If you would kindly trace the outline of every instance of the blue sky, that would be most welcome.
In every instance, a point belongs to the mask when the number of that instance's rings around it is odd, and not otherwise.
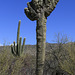
[[[13,41],[17,41],[16,40],[17,33],[18,21],[21,20],[21,24],[20,35],[22,38],[22,40],[25,36],[26,38],[26,44],[36,44],[36,21],[32,21],[28,19],[24,13],[24,8],[27,7],[27,2],[29,2],[32,0],[0,0],[0,44],[3,44],[5,42],[6,44],[13,43]],[[75,39],[75,0],[60,0],[55,9],[47,19],[47,26],[46,24],[47,28],[46,37],[46,41],[50,43],[55,39],[54,36],[55,34],[61,32],[59,33],[65,34],[72,40],[74,41]]]

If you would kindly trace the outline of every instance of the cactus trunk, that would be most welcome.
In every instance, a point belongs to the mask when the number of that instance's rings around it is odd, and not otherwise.
[[[37,41],[37,45],[36,58],[36,75],[43,75],[44,62],[45,58],[45,47],[46,33],[46,20],[47,20],[44,14],[44,12],[43,12],[39,14],[39,17],[37,21],[36,34],[37,34],[36,37]]]
[[[45,58],[45,47],[46,33],[46,22],[47,18],[55,8],[59,0],[32,0],[31,2],[27,3],[27,5],[28,7],[24,9],[26,16],[31,20],[33,20],[31,21],[37,20],[36,34],[37,44],[37,48],[36,51],[37,49],[36,54],[36,75],[43,75],[43,71]]]

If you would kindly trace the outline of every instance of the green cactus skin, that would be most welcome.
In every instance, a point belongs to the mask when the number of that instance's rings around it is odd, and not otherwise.
[[[26,39],[24,37],[23,41],[23,45],[21,45],[22,41],[22,37],[19,38],[20,32],[20,28],[21,20],[19,20],[17,33],[17,45],[15,45],[15,40],[13,43],[14,45],[12,46],[11,44],[11,51],[14,56],[21,56],[21,54],[22,54],[24,50],[25,42]]]
[[[36,49],[36,75],[43,75],[43,71],[45,58],[45,47],[46,33],[46,24],[47,18],[55,8],[59,0],[32,0],[32,1],[27,3],[27,5],[28,7],[24,9],[26,15],[29,19],[33,21],[36,20],[37,21],[36,32],[36,38],[37,42]]]

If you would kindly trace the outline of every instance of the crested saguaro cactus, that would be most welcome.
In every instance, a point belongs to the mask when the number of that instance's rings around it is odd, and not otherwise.
[[[23,40],[23,45],[21,47],[22,40],[21,36],[19,39],[20,31],[20,27],[21,21],[19,20],[18,28],[17,33],[17,45],[15,45],[15,41],[14,41],[13,45],[14,43],[13,47],[11,44],[11,51],[14,56],[21,56],[22,53],[24,49],[25,41],[25,37]]]
[[[24,9],[26,15],[29,19],[33,21],[36,20],[37,20],[36,34],[37,44],[36,59],[36,75],[43,75],[43,70],[45,58],[45,47],[46,33],[46,24],[47,18],[54,9],[55,8],[57,3],[58,3],[59,0],[32,0],[32,1],[27,3],[28,6],[29,7]]]

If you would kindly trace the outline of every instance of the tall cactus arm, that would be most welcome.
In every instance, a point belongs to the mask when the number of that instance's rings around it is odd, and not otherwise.
[[[48,17],[55,8],[59,0],[45,0],[45,7],[44,5],[45,16]]]
[[[16,56],[16,52],[14,50],[12,44],[11,47],[11,53],[15,56]]]
[[[24,37],[23,42],[21,53],[24,51],[25,41],[26,39]]]
[[[21,20],[20,19],[18,25],[17,36],[17,43],[19,43],[19,41],[20,29]]]
[[[25,8],[24,11],[29,19],[33,21],[36,20],[37,16],[37,13],[36,12],[31,4],[31,2],[29,2],[27,3],[28,7],[29,8]]]
[[[14,44],[14,52],[16,52],[16,46],[15,48],[16,44],[15,46],[15,41],[13,42]]]
[[[21,46],[22,38],[20,36],[19,45],[19,57],[21,53]]]

